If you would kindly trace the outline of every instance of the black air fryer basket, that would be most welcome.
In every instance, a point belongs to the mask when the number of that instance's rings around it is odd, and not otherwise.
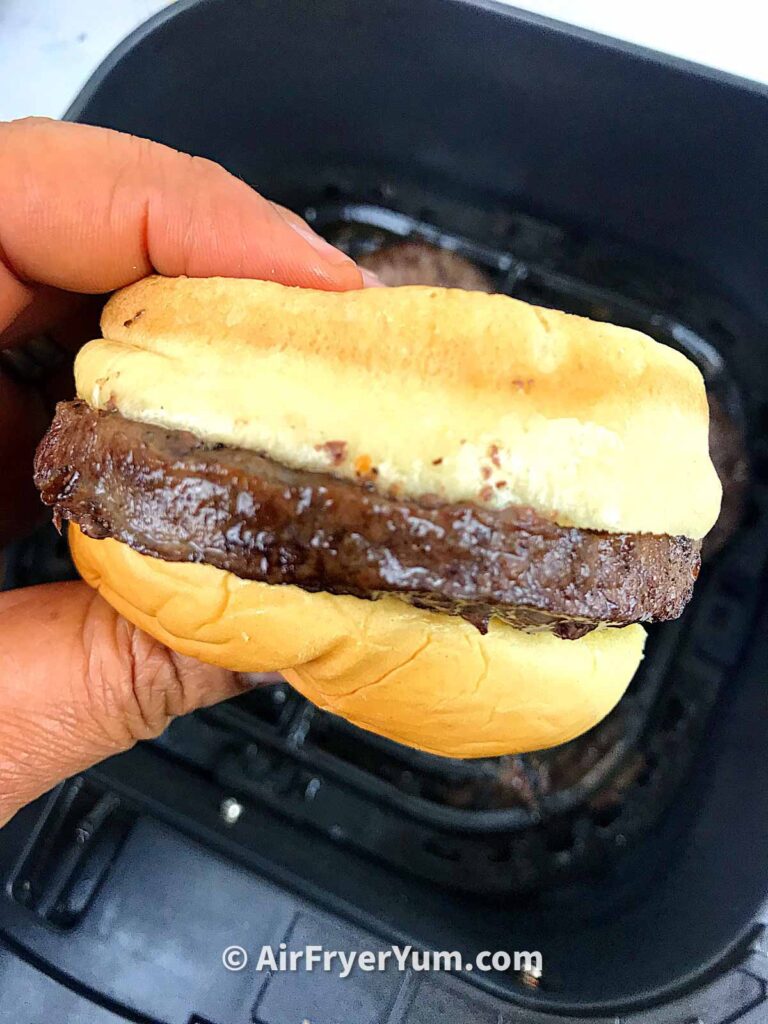
[[[279,681],[236,701],[177,720],[160,740],[113,759],[25,810],[0,834],[0,1020],[18,1024],[25,991],[34,990],[45,1019],[223,1024],[398,1024],[602,1021],[666,1024],[768,1021],[768,963],[762,925],[768,884],[768,621],[763,581],[768,545],[768,94],[760,87],[494,5],[450,0],[204,1],[177,4],[129,38],[95,75],[69,113],[74,119],[135,132],[217,160],[273,198],[303,213],[316,229],[357,257],[404,237],[458,252],[490,275],[497,290],[534,302],[642,329],[696,361],[712,394],[747,440],[750,486],[740,530],[703,568],[695,598],[680,621],[651,629],[645,661],[618,708],[589,734],[557,749],[523,757],[454,761],[414,752],[318,711]],[[330,948],[377,949],[397,940],[433,950],[541,950],[544,973],[316,975],[224,971],[220,952],[234,942],[252,950],[283,940],[297,949],[314,940]],[[71,575],[65,544],[48,528],[12,553],[7,585],[20,586]]]

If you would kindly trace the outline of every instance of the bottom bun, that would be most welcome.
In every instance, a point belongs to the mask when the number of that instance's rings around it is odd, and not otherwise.
[[[249,581],[208,565],[166,562],[140,554],[116,540],[92,540],[72,525],[69,532],[72,554],[82,577],[128,620],[177,652],[239,672],[281,671],[290,683],[311,702],[363,728],[430,753],[461,758],[519,753],[558,745],[591,728],[615,706],[635,672],[642,657],[645,635],[643,627],[601,628],[577,640],[563,640],[549,633],[528,634],[493,619],[485,636],[463,619],[412,607],[391,596],[371,601]]]

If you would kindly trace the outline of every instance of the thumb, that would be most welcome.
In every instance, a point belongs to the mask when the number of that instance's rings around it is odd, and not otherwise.
[[[173,717],[241,693],[248,688],[238,676],[168,650],[119,616],[98,594],[82,583],[61,583],[0,594],[0,827],[20,808],[63,779],[132,746],[136,741],[159,736]]]

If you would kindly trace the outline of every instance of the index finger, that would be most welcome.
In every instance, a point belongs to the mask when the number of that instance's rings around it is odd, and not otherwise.
[[[361,287],[361,274],[350,259],[306,230],[296,229],[271,203],[218,165],[127,134],[87,126],[33,119],[0,125],[0,195],[4,196],[0,222],[0,332],[21,315],[27,315],[40,286],[84,293],[106,293],[154,272],[166,275],[254,277],[299,286],[338,290]]]
[[[66,325],[83,311],[81,293],[104,293],[126,285],[154,271],[166,275],[255,277],[301,286],[338,290],[362,286],[361,274],[351,260],[313,234],[297,217],[294,222],[241,181],[217,165],[135,137],[104,129],[37,119],[0,124],[0,351],[57,325],[56,341],[67,346]],[[32,455],[47,416],[39,392],[7,377],[0,362],[0,543],[33,527],[42,508],[31,484]],[[83,342],[96,329],[95,314],[72,335],[71,341]]]

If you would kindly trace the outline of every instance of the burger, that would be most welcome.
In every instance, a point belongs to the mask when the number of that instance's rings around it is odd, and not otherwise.
[[[495,291],[494,283],[490,275],[456,252],[436,246],[419,239],[408,239],[385,244],[373,252],[362,255],[357,261],[360,266],[375,273],[381,282],[386,286],[430,285],[491,293]]]
[[[180,653],[240,672],[279,672],[313,703],[373,732],[432,753],[456,757],[489,756],[552,747],[588,730],[616,704],[642,660],[646,623],[678,617],[690,598],[700,563],[701,540],[717,518],[721,488],[709,457],[707,401],[701,374],[683,355],[635,331],[532,306],[503,295],[414,286],[331,293],[245,280],[150,277],[115,294],[103,309],[102,338],[84,345],[75,365],[77,400],[61,404],[37,452],[34,478],[58,525],[68,519],[71,551],[82,577],[131,622]]]

